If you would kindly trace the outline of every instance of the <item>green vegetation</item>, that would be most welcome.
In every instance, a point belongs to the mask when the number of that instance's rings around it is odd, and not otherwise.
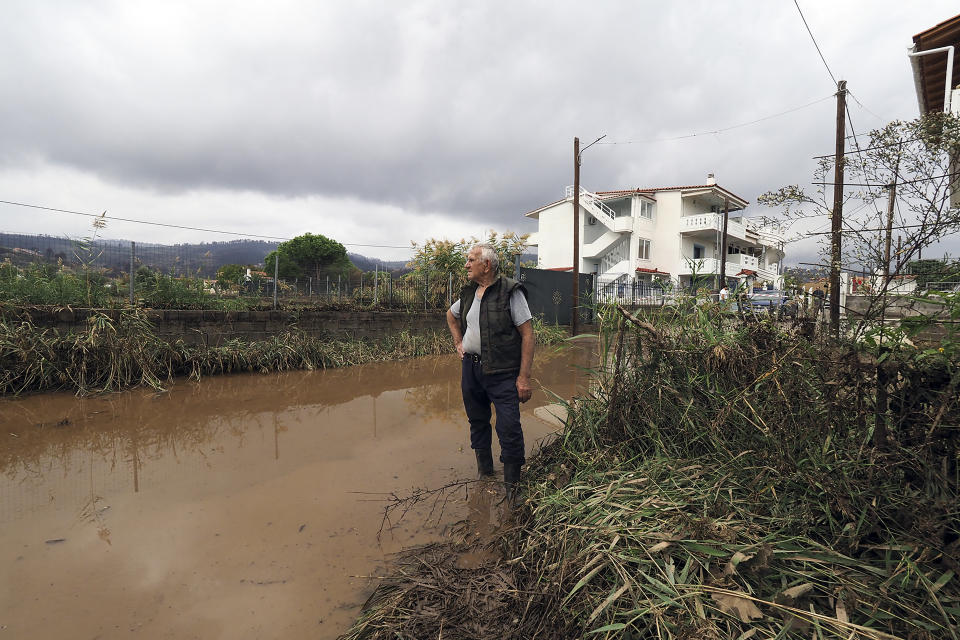
[[[64,305],[92,305],[98,307],[115,307],[119,301],[116,284],[112,283],[100,272],[78,273],[61,265],[36,263],[22,267],[17,267],[9,263],[1,263],[0,268],[0,299],[22,304]]]
[[[602,360],[589,393],[569,403],[567,423],[560,437],[528,465],[526,502],[493,544],[502,556],[476,569],[463,569],[456,560],[472,548],[468,542],[434,546],[401,559],[398,572],[380,585],[347,638],[518,638],[807,639],[956,638],[960,627],[960,523],[957,428],[960,417],[960,355],[953,332],[938,345],[914,348],[907,343],[843,343],[793,334],[772,321],[724,322],[709,302],[669,314],[637,318],[610,308],[603,313]],[[946,302],[948,315],[960,311],[960,301]]]
[[[935,283],[947,282],[956,283],[960,282],[960,261],[946,259],[942,260],[932,260],[927,259],[911,261],[907,266],[910,273],[916,276],[916,287],[920,290],[927,289],[930,284]]]
[[[355,269],[347,256],[346,250],[342,244],[323,235],[307,233],[279,244],[277,250],[269,253],[264,260],[266,274],[273,276],[276,258],[280,255],[279,277],[285,279],[303,278],[310,277],[319,278],[321,274],[340,274],[345,276]]]
[[[365,363],[447,353],[453,353],[452,342],[446,329],[414,333],[406,330],[384,335],[376,340],[314,337],[295,329],[262,341],[229,340],[221,346],[191,345],[182,341],[168,342],[159,337],[141,310],[125,310],[115,322],[103,314],[92,315],[87,331],[63,334],[53,329],[37,327],[28,320],[0,320],[0,396],[37,391],[67,389],[83,393],[115,391],[143,384],[158,389],[176,376],[188,376],[194,379],[217,374],[250,371],[262,372],[340,367]],[[545,327],[535,319],[540,344],[561,344],[566,336],[559,327]]]
[[[408,265],[416,276],[422,277],[431,274],[454,274],[458,277],[463,273],[467,253],[473,245],[483,242],[492,245],[497,252],[501,273],[512,278],[515,271],[514,258],[524,252],[529,234],[520,235],[510,231],[500,234],[491,230],[485,240],[480,240],[473,236],[469,241],[462,238],[458,241],[431,239],[420,245],[413,243],[415,255]]]

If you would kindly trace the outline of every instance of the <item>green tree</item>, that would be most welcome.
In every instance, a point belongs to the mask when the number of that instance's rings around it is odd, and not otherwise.
[[[414,258],[406,265],[413,269],[415,274],[420,276],[430,273],[458,273],[464,269],[466,256],[469,246],[466,240],[462,239],[455,241],[431,238],[421,245],[413,242]]]
[[[232,286],[236,287],[245,273],[247,267],[239,264],[227,264],[222,266],[217,270],[216,277],[216,282],[218,289],[225,290]]]
[[[921,290],[926,289],[931,282],[952,282],[960,280],[960,262],[955,261],[943,260],[918,259],[909,263],[909,272],[916,276],[916,287]]]
[[[275,270],[274,264],[279,253],[279,277],[284,279],[314,277],[319,279],[322,274],[347,274],[354,268],[342,244],[323,235],[307,233],[279,244],[277,250],[270,252],[265,258],[265,270],[271,278]]]
[[[498,256],[500,272],[509,277],[513,276],[515,271],[514,258],[526,249],[529,234],[520,235],[509,230],[501,235],[492,229],[484,241],[472,237],[469,241],[462,239],[458,241],[431,239],[420,245],[413,243],[414,257],[408,265],[418,276],[430,273],[451,273],[458,274],[463,272],[467,253],[473,245],[483,242],[493,246]]]

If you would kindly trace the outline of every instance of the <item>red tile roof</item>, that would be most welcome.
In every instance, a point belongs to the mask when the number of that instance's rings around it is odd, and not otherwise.
[[[716,184],[705,184],[703,185],[671,186],[672,187],[639,188],[623,190],[603,191],[595,192],[600,196],[612,196],[632,194],[644,195],[667,191],[680,191],[704,189],[716,189],[742,202],[747,203],[747,200]]]
[[[699,185],[683,186],[648,188],[639,188],[623,190],[603,191],[597,191],[596,194],[602,198],[609,198],[627,195],[639,195],[656,200],[654,195],[658,192],[696,190],[707,189],[715,189],[746,205],[749,201],[716,184],[712,185]],[[523,215],[529,217],[553,206],[565,202],[571,198],[564,198],[559,200],[543,205],[527,212]]]
[[[644,273],[664,275],[670,275],[670,272],[661,271],[657,268],[653,268],[653,269],[641,267],[637,267],[636,270],[637,272]]]

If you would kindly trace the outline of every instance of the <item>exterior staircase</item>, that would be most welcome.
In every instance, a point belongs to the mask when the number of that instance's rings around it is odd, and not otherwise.
[[[614,211],[608,206],[595,194],[586,190],[581,186],[579,190],[579,204],[587,213],[595,218],[609,230],[614,231],[614,222],[616,215]],[[572,198],[574,194],[573,186],[567,186],[565,192],[566,198]]]
[[[612,231],[608,231],[592,242],[583,245],[582,252],[582,258],[596,258],[601,256],[609,250],[613,245],[624,237],[624,234]]]

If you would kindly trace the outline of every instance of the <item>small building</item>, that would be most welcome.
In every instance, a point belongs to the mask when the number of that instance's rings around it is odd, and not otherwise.
[[[960,115],[960,61],[954,59],[960,48],[960,15],[957,15],[913,36],[913,45],[907,50],[913,71],[914,81],[920,114],[943,112]],[[951,185],[950,196],[950,204],[954,207],[960,206],[960,178]],[[960,173],[960,168],[954,166],[950,168],[953,173]]]
[[[581,188],[580,195],[579,247],[580,273],[594,273],[601,285],[618,282],[650,284],[659,280],[668,280],[678,287],[715,287],[721,269],[723,240],[722,235],[725,212],[727,217],[727,233],[725,274],[728,286],[734,285],[782,287],[783,237],[778,229],[741,215],[748,201],[718,185],[712,173],[703,184],[698,185],[591,192]],[[564,198],[537,208],[524,215],[538,221],[538,229],[527,242],[538,247],[538,269],[570,270],[573,266],[573,188],[568,186]]]

